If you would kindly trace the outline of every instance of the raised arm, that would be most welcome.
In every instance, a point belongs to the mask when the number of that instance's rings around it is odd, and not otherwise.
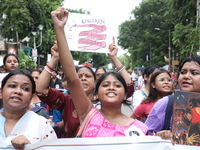
[[[123,65],[120,61],[117,56],[118,47],[114,44],[115,42],[114,38],[113,36],[113,41],[109,46],[110,53],[108,55],[115,67],[117,72],[118,72],[122,75],[126,82],[128,89],[128,91],[126,95],[126,98],[128,98],[132,96],[134,91],[134,86],[132,81],[128,73]]]
[[[132,83],[132,81],[128,73],[123,65],[120,61],[117,56],[118,48],[115,44],[115,40],[113,36],[113,40],[112,42],[109,46],[110,53],[108,55],[114,65],[116,69],[121,74],[125,80],[127,84],[127,85]]]
[[[87,114],[93,106],[91,102],[85,93],[82,86],[77,73],[76,72],[72,56],[69,49],[64,30],[64,27],[67,21],[69,13],[68,12],[68,11],[63,8],[59,8],[51,12],[51,16],[54,24],[54,28],[56,35],[57,42],[59,55],[60,55],[60,61],[62,65],[64,73],[66,77],[69,87],[70,94],[74,103],[76,109],[80,120],[80,122],[82,122]]]
[[[43,70],[38,79],[38,81],[36,85],[36,91],[39,93],[48,93],[48,88],[51,77],[51,73],[49,72],[53,72],[52,71],[55,67],[57,64],[59,60],[59,55],[57,51],[57,44],[56,41],[54,45],[53,45],[51,49],[52,55],[52,57]]]

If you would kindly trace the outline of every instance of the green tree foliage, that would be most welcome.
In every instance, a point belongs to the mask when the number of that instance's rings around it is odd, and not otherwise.
[[[52,33],[53,29],[52,23],[50,15],[50,12],[55,9],[62,4],[62,0],[50,0],[52,1],[46,0],[25,0],[2,0],[4,1],[0,1],[0,21],[3,25],[2,33],[5,38],[14,38],[14,41],[18,41],[23,39],[27,36],[28,36],[32,37],[30,40],[30,44],[33,48],[33,36],[31,34],[32,31],[38,31],[38,27],[41,23],[44,27],[43,34],[43,44],[37,49],[40,49],[44,51],[49,50],[51,45],[52,45],[54,38]],[[36,40],[37,44],[38,46],[39,44],[39,40]],[[39,38],[39,35],[37,33],[36,38]]]
[[[199,32],[200,34],[199,28],[193,27],[193,24],[190,23],[190,24],[184,26],[183,24],[179,23],[180,24],[176,24],[176,25],[173,32],[173,43],[176,47],[180,47],[179,50],[180,58],[182,59],[192,54],[195,54],[197,51],[199,47]]]
[[[196,2],[198,1],[194,0],[169,0],[166,7],[170,8],[168,9],[170,10],[166,12],[166,14],[168,13],[174,18],[174,22],[177,23],[182,23],[183,25],[187,25],[189,23],[195,21],[192,19],[196,18]]]
[[[92,59],[91,63],[92,63],[94,68],[102,67],[107,68],[107,65],[112,62],[110,60],[107,55],[108,54],[97,53],[93,53],[91,57]]]
[[[166,5],[164,0],[147,0],[142,2],[140,6],[135,8],[131,13],[134,15],[134,19],[132,19],[120,25],[119,31],[119,35],[118,40],[120,45],[124,48],[128,49],[128,51],[131,55],[131,56],[133,63],[133,67],[144,65],[145,66],[149,64],[150,63],[146,60],[147,56],[149,61],[151,55],[151,63],[155,63],[155,62],[160,65],[164,64],[163,56],[168,52],[168,44],[167,40],[165,41],[166,37],[168,37],[168,36],[167,32],[165,32],[159,33],[154,30],[158,27],[162,28],[167,29],[170,27],[170,23],[168,22],[162,25],[161,26],[161,22],[166,22],[167,18],[168,17],[164,15],[167,8],[162,7]],[[158,41],[164,43],[162,44],[158,44],[157,45]],[[164,36],[160,36],[161,33]],[[159,53],[160,56],[156,55]]]
[[[2,0],[4,1],[0,1],[0,23],[3,24],[2,30],[2,34],[4,38],[10,39],[14,39],[14,42],[22,42],[22,41],[25,37],[29,37],[30,38],[29,45],[32,49],[34,47],[33,45],[34,37],[31,32],[39,32],[38,27],[40,24],[44,26],[42,33],[43,34],[42,39],[42,45],[36,49],[38,49],[38,54],[46,54],[50,52],[50,49],[55,39],[54,38],[54,33],[53,26],[50,15],[50,12],[58,7],[62,5],[62,0],[50,0],[52,1],[46,0],[33,0],[35,1],[29,0]],[[38,33],[36,36],[36,45],[39,45],[40,40],[40,36]],[[27,44],[24,42],[25,43],[20,43],[23,45]],[[19,44],[18,47],[19,49]]]
[[[160,67],[168,63],[164,61],[164,56],[169,57],[169,45],[172,45],[170,50],[171,54],[171,58],[177,54],[180,54],[179,59],[185,58],[189,55],[197,52],[199,45],[198,38],[199,40],[199,30],[196,26],[196,21],[195,23],[196,15],[196,0],[168,0],[170,1],[162,0],[143,0],[141,4],[137,7],[131,11],[131,19],[126,21],[120,25],[119,29],[118,44],[125,49],[128,49],[128,51],[131,55],[131,59],[133,63],[133,67],[142,65],[146,66],[152,64],[158,64]],[[155,28],[161,29],[156,31]]]
[[[36,49],[38,49],[38,54],[42,54],[46,57],[47,55],[46,54],[50,53],[50,50],[55,40],[53,26],[52,21],[50,16],[50,12],[58,7],[62,6],[63,0],[50,0],[52,1],[46,0],[10,0],[0,0],[0,24],[3,24],[2,30],[2,34],[4,38],[10,39],[14,39],[14,42],[19,41],[17,42],[21,41],[26,37],[30,37],[29,45],[32,49],[34,47],[33,45],[34,41],[34,37],[31,32],[35,31],[39,33],[38,27],[40,24],[44,26],[42,33],[42,45]],[[88,62],[92,62],[94,66],[102,65],[102,61],[103,62],[107,62],[106,60],[98,61],[94,60],[94,61],[90,59],[96,58],[95,57],[95,53],[94,56],[90,53],[72,52],[74,59],[80,61],[80,63]],[[77,13],[90,14],[90,12],[83,9],[83,8],[76,10],[66,8],[70,12]],[[35,36],[36,40],[36,45],[37,47],[40,43],[40,33]],[[46,59],[47,58],[41,60],[41,64],[45,64],[46,63]],[[103,54],[99,54],[99,57],[100,55],[102,59],[104,59]],[[22,45],[26,45],[25,41]]]
[[[71,9],[67,9],[69,12],[74,13],[86,14],[90,14],[90,11],[86,10],[85,10],[82,8],[78,9],[75,9],[77,10]]]
[[[20,50],[18,53],[19,63],[19,67],[22,68],[26,69],[31,70],[35,68],[36,68],[37,64],[32,60],[32,58],[26,55],[23,50]]]
[[[170,0],[168,4],[169,8],[169,11],[175,23],[174,27],[172,43],[174,44],[175,53],[176,52],[180,54],[179,56],[180,60],[188,56],[197,52],[199,45],[199,40],[198,42],[199,36],[199,29],[197,28],[196,19],[196,0],[182,0],[184,1],[178,0]]]
[[[83,64],[83,63],[87,62],[93,65],[91,66],[95,68],[101,67],[103,67],[107,68],[108,63],[112,63],[111,62],[106,54],[102,53],[97,53],[87,52],[71,51],[71,52],[73,56],[74,60],[79,60],[79,64]]]

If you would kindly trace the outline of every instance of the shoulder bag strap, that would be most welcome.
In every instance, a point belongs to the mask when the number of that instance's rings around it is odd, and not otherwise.
[[[93,108],[92,108],[87,115],[82,123],[76,136],[76,138],[78,138],[82,137],[82,135],[86,128],[88,124],[88,123],[92,117],[98,110],[99,109]]]
[[[35,107],[32,109],[30,110],[36,113],[42,109],[46,109],[43,107],[35,106],[37,107]]]
[[[142,94],[144,94],[144,96],[148,97],[146,96],[148,96],[144,90],[142,89],[141,90]]]
[[[163,130],[169,130],[171,117],[172,117],[173,107],[174,99],[174,95],[168,95],[168,102],[165,115],[164,125]]]

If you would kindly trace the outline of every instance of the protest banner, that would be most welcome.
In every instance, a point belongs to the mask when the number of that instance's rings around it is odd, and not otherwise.
[[[163,140],[159,137],[153,136],[142,136],[138,137],[115,137],[91,138],[76,138],[60,139],[48,141],[42,141],[42,142],[30,145],[26,145],[25,150],[31,150],[29,149],[38,150],[65,150],[67,149],[80,150],[80,148],[83,150],[110,150],[112,149],[117,150],[123,150],[121,149],[130,150],[146,150],[150,148],[148,147],[153,147],[154,150],[174,150],[173,146],[169,140]]]
[[[155,136],[140,136],[136,137],[116,137],[90,138],[66,138],[54,140],[44,140],[40,142],[33,144],[26,144],[24,150],[64,150],[68,149],[75,150],[105,150],[145,150],[152,148],[154,150],[199,150],[199,147],[195,146],[181,145],[172,145],[170,140],[164,140],[159,137]],[[9,143],[8,145],[6,141],[0,141],[0,149],[6,149],[13,150],[14,148]]]
[[[174,99],[173,116],[172,126],[173,140],[175,144],[188,145],[200,146],[200,93],[178,91],[177,91],[176,91],[174,95]]]
[[[69,15],[67,23],[65,27],[65,31],[66,37],[68,41],[69,49],[72,51],[94,52],[97,53],[108,53],[108,45],[111,43],[113,34],[110,29],[109,26],[110,25],[109,21],[104,18],[86,14],[70,13],[69,14]]]

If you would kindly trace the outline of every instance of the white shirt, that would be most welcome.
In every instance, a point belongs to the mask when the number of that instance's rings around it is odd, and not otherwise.
[[[4,141],[9,144],[11,144],[11,140],[16,137],[23,134],[30,142],[31,144],[36,143],[43,140],[48,139],[57,139],[56,133],[55,132],[49,123],[49,121],[45,118],[42,116],[40,116],[35,113],[31,111],[27,111],[20,119],[16,124],[9,135],[6,137],[4,126],[6,120],[0,113],[0,141]]]
[[[146,92],[142,89],[140,90],[136,90],[133,95],[133,98],[132,103],[133,109],[135,109],[142,101],[142,100],[146,98],[147,96]]]
[[[131,75],[133,81],[137,79],[138,77],[138,75],[133,72]]]
[[[140,85],[143,89],[144,86],[144,80],[142,76],[139,76],[138,79],[138,87]]]

